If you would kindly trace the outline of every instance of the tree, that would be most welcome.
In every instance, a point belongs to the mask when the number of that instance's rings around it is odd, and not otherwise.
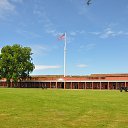
[[[29,47],[22,47],[21,45],[15,44],[12,46],[8,46],[10,45],[5,46],[1,49],[0,60],[0,78],[6,78],[7,85],[10,86],[10,82],[13,80],[14,84],[15,83],[19,81],[21,81],[27,78],[28,76],[29,78],[29,74],[33,71],[35,67],[33,63],[32,64],[32,59],[31,54],[32,56],[31,48]]]

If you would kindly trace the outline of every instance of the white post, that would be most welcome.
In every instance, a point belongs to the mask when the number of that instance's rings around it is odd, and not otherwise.
[[[67,42],[66,37],[66,31],[65,33],[65,37],[64,40],[65,38],[64,47],[64,78],[66,75],[66,40]]]

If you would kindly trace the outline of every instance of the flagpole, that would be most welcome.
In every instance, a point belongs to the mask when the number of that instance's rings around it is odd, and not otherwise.
[[[64,40],[65,38],[64,43],[64,78],[66,75],[66,45],[67,41],[66,36],[66,31],[65,33],[65,37]]]

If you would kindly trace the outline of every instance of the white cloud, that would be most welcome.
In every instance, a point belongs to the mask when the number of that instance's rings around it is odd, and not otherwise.
[[[9,0],[12,2],[18,3],[22,3],[24,1],[22,0]]]
[[[37,45],[31,45],[32,51],[33,54],[36,55],[45,55],[49,52],[51,51],[50,46],[48,49],[48,46],[46,46],[39,44],[35,44]]]
[[[75,30],[77,31],[73,31],[69,32],[70,36],[75,36],[79,34],[86,34],[86,31],[84,30],[78,31],[80,30]]]
[[[0,0],[0,12],[4,13],[2,12],[7,11],[13,11],[15,8],[15,6],[8,1],[10,0]]]
[[[35,65],[35,70],[40,70],[53,69],[57,69],[62,67],[58,65],[53,66],[52,64],[52,66],[46,65]]]
[[[88,51],[89,51],[95,48],[96,44],[92,43],[90,43],[86,45],[82,45],[79,47],[79,51],[84,51],[82,50],[86,51],[85,50]]]
[[[85,48],[87,51],[90,50],[95,49],[93,48],[97,45],[93,43],[89,43],[91,44],[87,44]]]
[[[100,32],[89,32],[89,34],[96,35],[100,35],[102,33]]]
[[[109,27],[100,32],[89,32],[89,34],[95,35],[101,38],[105,38],[116,37],[121,35],[126,36],[128,35],[128,32],[125,32],[121,30],[118,31],[112,30],[113,29]]]
[[[108,29],[105,29],[103,33],[101,33],[100,37],[103,38],[105,38],[114,37],[118,35],[118,33],[113,31],[111,28],[106,28]]]
[[[47,28],[45,32],[54,36],[56,36],[60,33],[56,31],[56,29],[48,27]]]
[[[70,31],[68,32],[67,41],[69,43],[74,41],[76,39],[74,38],[78,36],[79,38],[79,35],[85,35],[86,33],[86,31],[84,30],[78,30],[74,31]]]
[[[85,64],[78,64],[77,67],[82,68],[84,68],[89,67]]]
[[[73,32],[70,32],[71,37],[72,36],[76,36],[77,33],[72,31]]]
[[[26,38],[32,39],[33,38],[41,38],[42,36],[40,34],[33,32],[25,30],[19,30],[19,28],[16,32],[20,34],[20,35],[25,37]]]
[[[22,0],[0,0],[0,19],[5,19],[6,17],[7,16],[12,13],[15,13],[16,9],[15,11],[16,7],[16,4],[14,3],[21,3],[24,1]]]
[[[33,11],[33,14],[37,16],[35,17],[38,17],[38,22],[42,24],[43,24],[43,25],[45,32],[45,33],[50,34],[53,36],[57,36],[59,32],[57,31],[56,26],[51,20],[48,16],[45,10],[46,9],[41,7],[40,9],[40,7],[37,2],[36,5]]]

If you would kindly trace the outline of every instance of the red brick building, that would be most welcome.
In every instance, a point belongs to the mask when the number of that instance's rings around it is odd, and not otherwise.
[[[80,76],[68,76],[64,77],[61,75],[40,75],[30,76],[32,77],[26,80],[21,82],[18,82],[16,86],[16,87],[20,87],[37,88],[41,87],[54,88],[72,89],[107,89],[105,90],[115,89],[115,90],[120,88],[121,87],[128,87],[128,74],[90,74],[92,75]],[[2,87],[6,87],[6,84],[5,79],[2,79],[0,82],[0,86]],[[13,81],[11,84],[11,87],[14,87]]]

